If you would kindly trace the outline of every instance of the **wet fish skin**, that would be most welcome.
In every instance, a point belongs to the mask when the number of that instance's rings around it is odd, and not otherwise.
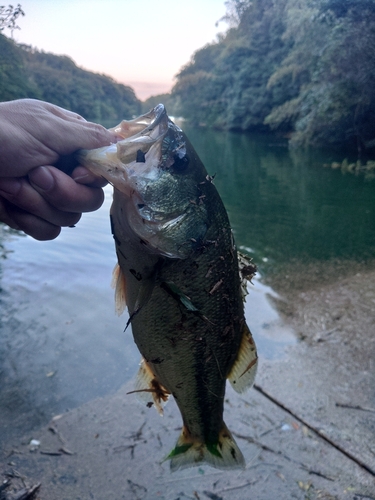
[[[240,392],[252,384],[255,376],[257,361],[256,349],[244,317],[238,259],[227,214],[216,188],[195,151],[181,130],[169,120],[163,106],[159,105],[148,114],[132,122],[124,122],[114,130],[125,138],[115,146],[82,153],[81,162],[111,182],[114,187],[111,222],[119,266],[115,273],[117,311],[123,310],[126,298],[134,339],[143,357],[135,390],[161,412],[163,403],[172,394],[180,410],[183,421],[183,430],[175,448],[169,456],[172,470],[206,462],[217,468],[235,468],[244,466],[244,458],[223,420],[223,408],[226,379]]]

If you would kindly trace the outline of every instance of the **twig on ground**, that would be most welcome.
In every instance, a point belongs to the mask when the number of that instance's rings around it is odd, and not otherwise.
[[[363,407],[359,405],[353,405],[341,403],[336,402],[335,405],[337,407],[343,408],[352,409],[370,412],[375,413],[375,409],[373,408]]]
[[[39,483],[29,488],[25,488],[21,490],[14,496],[13,496],[12,500],[31,500],[39,489],[41,485],[41,483]]]

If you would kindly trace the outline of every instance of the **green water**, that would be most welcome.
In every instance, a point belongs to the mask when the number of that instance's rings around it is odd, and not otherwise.
[[[340,170],[322,167],[341,155],[318,152],[290,152],[284,143],[262,136],[253,136],[185,128],[190,138],[210,174],[216,174],[215,183],[228,210],[238,246],[248,248],[264,273],[276,270],[291,259],[304,260],[351,259],[362,260],[375,256],[375,182],[352,174],[343,175]]]

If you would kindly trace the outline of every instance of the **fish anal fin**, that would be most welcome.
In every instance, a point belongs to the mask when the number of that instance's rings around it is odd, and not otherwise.
[[[218,437],[217,442],[205,442],[201,439],[191,436],[186,426],[183,426],[182,432],[177,442],[175,447],[167,457],[170,461],[170,467],[172,472],[181,469],[192,467],[206,463],[211,466],[218,469],[237,469],[244,468],[245,464],[245,460],[232,435],[224,423]]]
[[[118,315],[120,315],[124,312],[126,305],[126,282],[125,277],[118,263],[117,263],[114,268],[112,276],[112,281],[111,285],[115,290],[115,310]]]
[[[258,359],[255,343],[249,329],[245,323],[244,323],[241,342],[237,357],[233,366],[228,376],[229,381],[236,392],[241,393],[243,392],[252,386],[254,382],[257,369]]]
[[[136,393],[140,400],[148,406],[154,405],[160,415],[163,415],[163,406],[168,400],[170,394],[165,387],[164,388],[157,379],[146,361],[142,359],[138,373],[135,388],[135,390],[127,394]]]

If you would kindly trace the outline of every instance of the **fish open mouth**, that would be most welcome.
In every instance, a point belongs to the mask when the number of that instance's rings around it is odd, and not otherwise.
[[[118,125],[110,129],[119,139],[116,144],[92,150],[81,150],[78,155],[80,162],[95,174],[103,177],[121,191],[125,193],[129,188],[129,178],[137,171],[138,176],[142,170],[146,177],[150,176],[160,160],[163,139],[168,131],[169,121],[164,104],[159,104],[149,112],[132,120],[124,120]]]
[[[133,136],[140,135],[140,137],[145,135],[148,136],[160,125],[164,125],[164,122],[169,122],[164,104],[159,104],[149,112],[132,120],[124,120],[117,126],[110,129],[110,130],[123,139],[127,139]]]

